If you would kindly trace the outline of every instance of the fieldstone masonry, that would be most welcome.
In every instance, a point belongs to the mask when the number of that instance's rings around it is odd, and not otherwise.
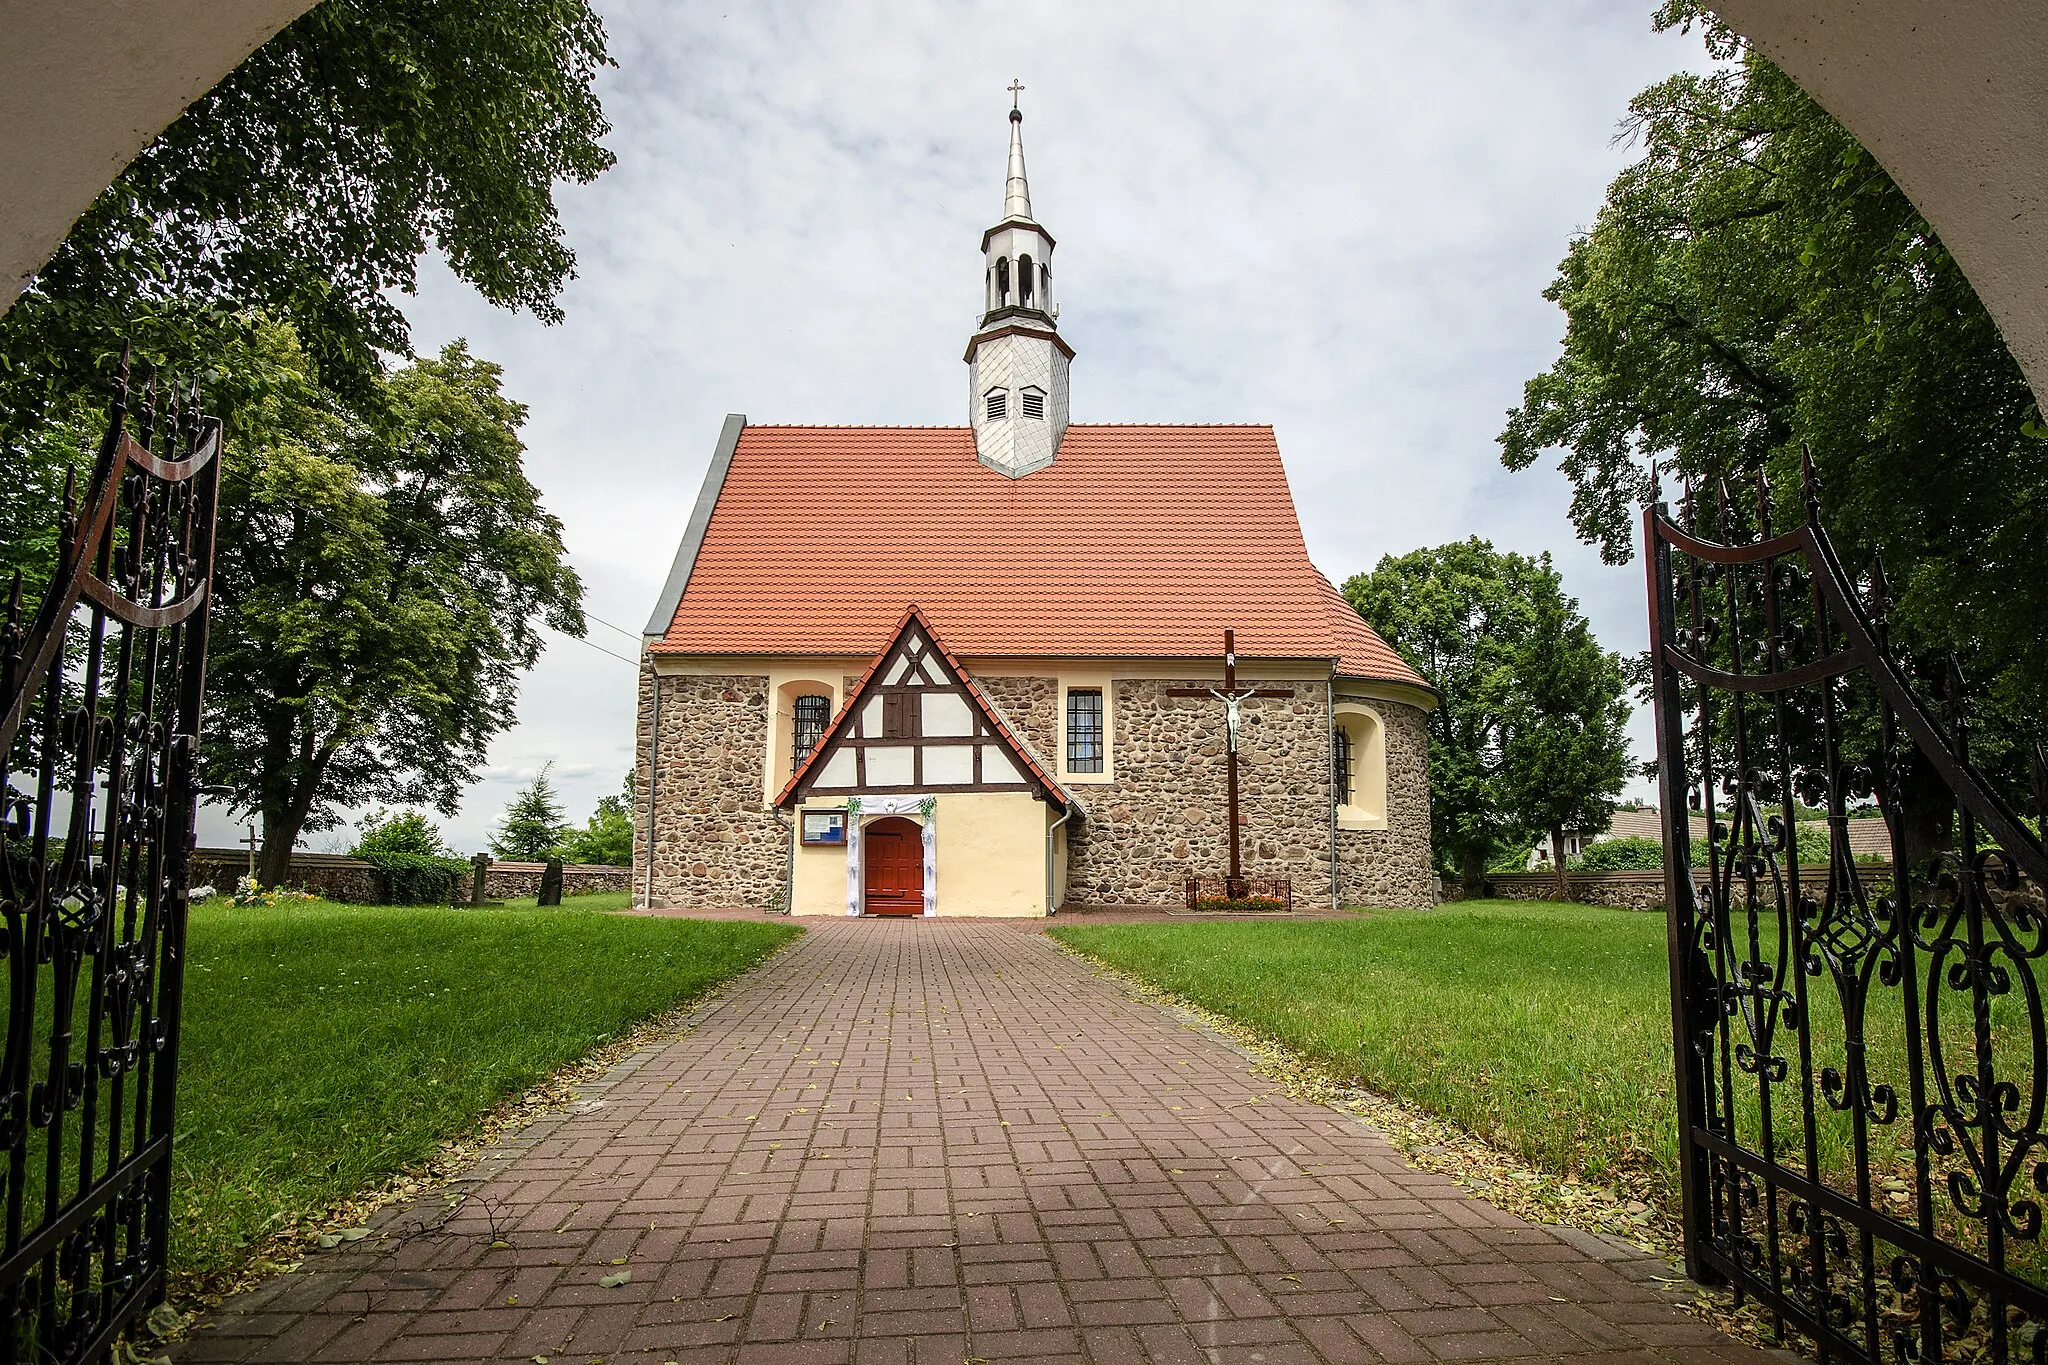
[[[1368,703],[1382,718],[1386,752],[1387,828],[1385,830],[1338,830],[1339,900],[1346,906],[1428,906],[1435,883],[1431,854],[1426,715],[1419,707],[1373,698]]]
[[[1125,679],[1113,682],[1113,782],[1072,787],[1088,816],[1069,828],[1068,903],[1173,906],[1183,901],[1185,878],[1228,870],[1225,713],[1220,702],[1167,695],[1169,689],[1211,686],[1213,680]],[[768,680],[762,676],[663,677],[653,888],[655,903],[684,907],[777,906],[783,902],[788,826],[760,807],[768,720]],[[1331,890],[1329,689],[1324,681],[1269,682],[1246,677],[1243,685],[1286,689],[1292,696],[1247,701],[1240,750],[1241,849],[1247,876],[1290,878],[1297,907],[1327,908]],[[1427,906],[1433,900],[1424,712],[1402,703],[1373,700],[1386,725],[1388,829],[1336,832],[1338,899],[1345,905]],[[1059,760],[1059,680],[1050,676],[977,676],[976,685],[1050,768]],[[640,717],[643,777],[652,707],[649,676],[643,672]],[[636,846],[636,890],[645,886],[645,830]]]
[[[643,667],[639,700],[638,791],[652,791],[655,814],[651,893],[656,904],[683,907],[768,907],[782,903],[786,870],[787,825],[762,803],[762,765],[768,734],[768,679],[764,676],[663,676],[660,680],[660,723],[653,774],[649,773],[647,737],[654,718],[653,674]],[[648,885],[646,812],[636,811],[635,890],[643,893]]]

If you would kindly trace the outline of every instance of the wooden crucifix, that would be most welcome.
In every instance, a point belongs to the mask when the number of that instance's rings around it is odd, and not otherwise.
[[[1222,701],[1226,707],[1228,828],[1229,836],[1229,893],[1234,896],[1242,895],[1241,848],[1238,761],[1242,702],[1252,698],[1292,698],[1291,690],[1247,688],[1240,690],[1236,682],[1234,628],[1224,631],[1224,680],[1222,689],[1207,688],[1167,689],[1166,695],[1180,697],[1210,697]]]

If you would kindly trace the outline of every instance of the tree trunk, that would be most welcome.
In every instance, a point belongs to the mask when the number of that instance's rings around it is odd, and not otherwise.
[[[261,829],[262,842],[256,863],[256,881],[264,887],[276,887],[282,885],[289,873],[290,856],[296,842],[298,831],[296,826],[286,830],[287,817],[267,811],[263,814]]]
[[[1925,878],[1928,861],[1933,855],[1952,846],[1956,803],[1953,795],[1937,769],[1922,754],[1909,737],[1900,742],[1906,760],[1897,795],[1899,851],[1917,882]]]
[[[1475,899],[1484,895],[1484,879],[1486,867],[1486,859],[1480,852],[1468,851],[1461,860],[1460,873],[1462,893],[1466,899]]]
[[[1557,899],[1568,902],[1571,898],[1566,870],[1566,862],[1564,850],[1564,836],[1561,829],[1553,828],[1550,833],[1550,839],[1556,878],[1557,892]]]

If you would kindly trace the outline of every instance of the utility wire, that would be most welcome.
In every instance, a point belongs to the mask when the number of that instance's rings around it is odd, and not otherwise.
[[[595,643],[584,637],[572,635],[548,625],[550,631],[625,663],[637,669],[640,662]],[[387,504],[385,508],[385,521],[409,529],[423,537],[434,535],[434,530],[391,510]],[[318,509],[299,507],[297,513],[322,524],[334,533],[344,529]],[[633,640],[637,645],[643,637],[584,610],[583,615],[587,621],[593,621]],[[224,471],[224,479],[236,478],[247,492],[256,492],[255,488],[238,468]],[[471,562],[466,556],[462,562]]]

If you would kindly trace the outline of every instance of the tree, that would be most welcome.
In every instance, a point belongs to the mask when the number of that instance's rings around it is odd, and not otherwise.
[[[2029,740],[2041,738],[2048,699],[2048,539],[2048,427],[1995,326],[1943,244],[1871,156],[1793,82],[1690,0],[1669,0],[1657,17],[1660,28],[1702,23],[1721,68],[1670,77],[1634,99],[1627,126],[1644,155],[1613,182],[1592,230],[1574,239],[1547,294],[1567,315],[1565,348],[1553,368],[1529,381],[1500,438],[1504,464],[1518,470],[1561,448],[1577,531],[1615,564],[1631,558],[1635,506],[1651,496],[1650,460],[1710,491],[1721,478],[1765,470],[1777,483],[1785,517],[1797,516],[1797,458],[1808,446],[1824,479],[1823,514],[1847,564],[1862,565],[1881,552],[1894,592],[1893,637],[1910,655],[1961,655],[1983,700],[1972,756],[2016,777]]]
[[[256,311],[294,325],[327,384],[365,398],[383,378],[376,352],[410,353],[407,325],[395,296],[412,293],[418,258],[431,247],[492,303],[557,320],[556,294],[574,269],[552,198],[557,183],[589,183],[614,161],[598,140],[609,130],[591,82],[609,60],[602,24],[585,0],[326,0],[286,27],[189,108],[96,200],[0,324],[0,447],[18,444],[60,395],[97,386],[124,337],[154,358],[206,351]]]
[[[600,798],[584,829],[569,831],[562,842],[561,853],[565,860],[579,863],[631,866],[633,851],[634,774],[629,769],[620,792]]]
[[[442,840],[440,829],[421,812],[414,810],[393,811],[379,808],[363,818],[359,837],[350,851],[351,856],[361,858],[377,855],[405,855],[419,857],[450,857],[453,853]]]
[[[1568,898],[1564,849],[1565,830],[1600,831],[1607,826],[1630,767],[1625,729],[1630,712],[1620,657],[1601,649],[1574,600],[1564,595],[1555,573],[1547,573],[1532,600],[1531,629],[1515,656],[1515,686],[1503,720],[1501,795],[1516,825],[1549,834],[1560,899]]]
[[[1516,670],[1534,620],[1532,604],[1550,567],[1516,554],[1496,552],[1489,542],[1477,538],[1382,559],[1372,573],[1356,575],[1344,584],[1344,596],[1443,697],[1428,719],[1432,840],[1439,869],[1460,876],[1468,895],[1478,895],[1485,871],[1501,849],[1526,844],[1527,834],[1506,799],[1503,743],[1508,714],[1516,699]]]
[[[539,657],[542,625],[581,634],[581,582],[564,561],[560,522],[545,510],[521,466],[524,408],[501,395],[498,367],[473,357],[460,341],[379,381],[377,401],[367,413],[319,387],[290,327],[269,322],[257,331],[258,344],[234,357],[239,374],[265,377],[232,403],[233,462],[223,480],[205,755],[207,780],[226,787],[236,810],[256,812],[263,827],[258,880],[276,883],[300,834],[338,824],[343,809],[378,800],[427,805],[450,815],[494,736],[511,724],[519,674]]]
[[[543,861],[558,856],[559,846],[570,831],[563,818],[563,811],[550,779],[552,764],[548,762],[535,776],[533,780],[506,808],[490,841],[492,851],[498,858],[522,861]]]

